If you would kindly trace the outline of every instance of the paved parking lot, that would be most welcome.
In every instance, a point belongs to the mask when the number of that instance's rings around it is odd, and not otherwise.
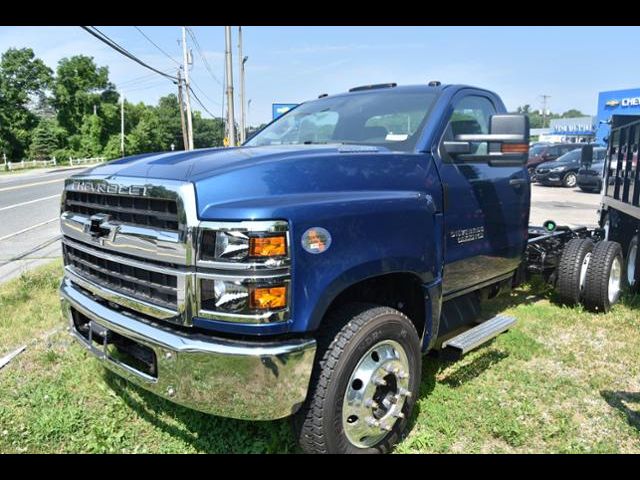
[[[582,192],[579,188],[572,189],[561,187],[550,187],[533,184],[532,188],[530,224],[539,225],[549,219],[554,220],[558,225],[585,226],[596,227],[598,219],[597,212],[602,195]]]

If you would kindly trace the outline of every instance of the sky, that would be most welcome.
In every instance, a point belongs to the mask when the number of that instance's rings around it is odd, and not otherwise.
[[[271,103],[296,103],[315,98],[321,93],[336,94],[358,85],[393,82],[400,84],[424,84],[432,80],[473,85],[493,90],[501,96],[510,111],[525,103],[540,109],[543,94],[550,95],[547,107],[558,114],[574,107],[591,116],[596,113],[598,91],[640,87],[640,27],[365,27],[331,26],[285,27],[247,26],[243,28],[243,54],[249,57],[246,63],[246,98],[252,100],[247,112],[249,126],[271,121]],[[29,47],[53,69],[61,58],[81,54],[92,56],[98,65],[109,67],[110,79],[129,101],[155,104],[161,96],[177,91],[173,84],[118,53],[78,26],[24,27],[0,27],[0,53],[11,47]],[[192,77],[196,93],[208,111],[219,117],[222,112],[224,61],[224,26],[192,26],[192,30],[211,69],[212,76],[189,36],[187,42],[193,51]],[[138,26],[169,58],[132,26],[96,26],[105,34],[153,67],[174,74],[182,58],[179,26]],[[238,91],[237,27],[233,27],[233,69],[236,98]],[[192,107],[210,116],[192,99]]]

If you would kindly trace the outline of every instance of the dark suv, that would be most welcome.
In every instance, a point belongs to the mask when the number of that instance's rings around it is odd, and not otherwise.
[[[527,168],[532,181],[535,181],[535,168],[541,163],[555,160],[561,156],[571,151],[582,147],[584,145],[580,143],[557,143],[553,144],[548,144],[536,145],[532,147],[529,152],[529,158],[527,162]]]

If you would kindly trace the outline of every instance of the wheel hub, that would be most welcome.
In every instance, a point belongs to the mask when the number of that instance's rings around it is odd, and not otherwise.
[[[349,380],[343,402],[343,429],[349,441],[355,446],[361,448],[371,447],[379,442],[392,430],[398,419],[404,418],[403,407],[411,393],[408,389],[410,376],[408,357],[404,349],[399,343],[392,340],[384,340],[374,345],[360,358]]]

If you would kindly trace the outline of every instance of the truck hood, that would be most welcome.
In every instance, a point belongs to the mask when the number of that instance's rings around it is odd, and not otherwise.
[[[359,152],[374,153],[385,149],[375,147],[330,145],[286,145],[276,146],[200,149],[188,152],[170,152],[145,154],[125,157],[94,168],[84,173],[92,175],[121,176],[196,182],[200,179],[251,167],[265,162],[274,163],[295,160],[304,161],[306,157],[331,156]]]
[[[347,204],[354,201],[369,202],[373,199],[405,197],[415,198],[416,192],[424,191],[425,175],[430,186],[438,185],[435,168],[427,154],[394,152],[384,148],[352,145],[293,145],[285,146],[223,148],[133,156],[110,162],[87,171],[83,175],[114,177],[137,177],[152,180],[172,180],[192,182],[195,186],[199,219],[288,218],[290,213],[312,204],[319,205],[338,201]]]

